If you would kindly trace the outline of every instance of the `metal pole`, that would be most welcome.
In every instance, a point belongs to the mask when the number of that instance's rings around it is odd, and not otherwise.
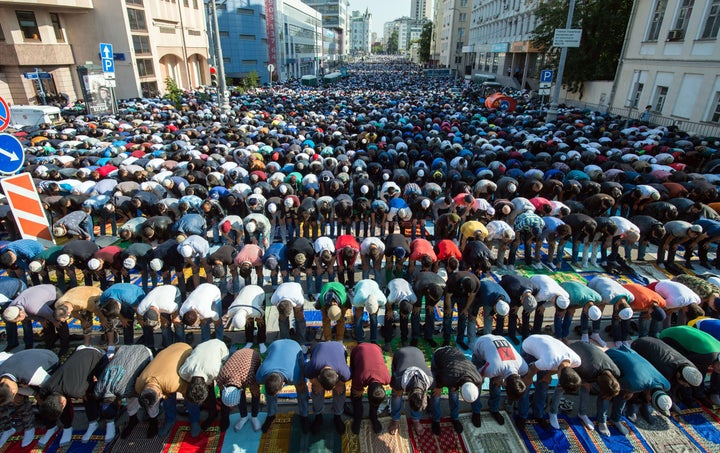
[[[36,85],[38,88],[40,96],[42,100],[42,105],[47,105],[46,95],[43,86],[42,81],[39,76],[40,70],[39,68],[35,68],[36,80]]]
[[[212,20],[215,48],[216,62],[218,73],[218,101],[224,111],[230,111],[230,106],[227,97],[225,96],[226,88],[224,65],[223,57],[220,42],[218,21],[217,17],[216,0],[210,0]]]
[[[546,117],[546,121],[556,121],[558,112],[557,110],[559,98],[563,77],[565,63],[566,61],[568,48],[563,46],[561,53],[556,81],[554,86],[550,105]],[[575,4],[575,0],[570,0],[566,24],[566,28],[568,29],[572,27],[572,22]]]

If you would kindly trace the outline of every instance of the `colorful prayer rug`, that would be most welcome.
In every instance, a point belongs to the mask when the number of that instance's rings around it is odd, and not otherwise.
[[[290,436],[290,443],[293,451],[312,453],[342,453],[343,444],[341,436],[334,429],[332,414],[324,414],[323,419],[323,428],[318,434],[309,433],[305,434],[302,430],[299,414],[293,418]],[[311,420],[314,420],[315,415],[311,415]]]
[[[260,442],[260,447],[257,452],[270,453],[286,453],[290,451],[291,439],[291,434],[294,414],[291,412],[289,413],[280,413],[276,414],[275,418],[268,432],[262,434]]]
[[[570,428],[568,421],[560,416],[559,421],[561,429],[557,430],[552,429],[548,430],[544,430],[535,420],[528,420],[524,430],[519,432],[527,448],[532,452],[547,453],[564,453],[568,452],[579,453],[592,452]]]
[[[655,414],[653,424],[649,424],[642,417],[638,417],[635,423],[628,424],[632,430],[638,432],[643,439],[649,444],[653,451],[660,452],[697,452],[702,450],[672,421],[663,415]]]
[[[110,453],[132,453],[145,452],[149,453],[160,452],[164,449],[165,439],[158,436],[148,439],[146,435],[148,427],[148,422],[141,422],[135,427],[126,439],[120,439],[119,434],[125,426],[118,425],[118,436],[114,441]]]
[[[527,450],[516,430],[512,421],[505,412],[501,412],[505,420],[505,425],[499,425],[491,418],[487,412],[482,412],[483,420],[482,426],[478,428],[473,425],[471,419],[471,414],[461,414],[460,420],[463,425],[463,431],[462,436],[470,452],[477,453],[513,452],[525,452]]]
[[[258,452],[262,435],[262,431],[255,432],[249,419],[240,431],[236,432],[233,428],[240,418],[239,413],[235,412],[229,416],[229,428],[225,431],[222,443],[222,447],[219,453],[254,453]],[[266,413],[262,412],[258,414],[258,418],[261,423],[265,422]]]
[[[387,432],[387,428],[391,421],[391,417],[383,417],[379,419],[383,426],[383,431],[380,435],[374,433],[371,422],[367,419],[364,419],[361,425],[359,436],[356,436],[348,429],[346,437],[357,437],[361,453],[407,453],[411,452],[408,428],[408,423],[405,417],[401,416],[399,423],[399,429],[392,435]]]
[[[682,410],[679,418],[673,421],[682,432],[688,437],[693,440],[695,444],[705,451],[710,452],[715,452],[720,451],[720,430],[718,427],[720,423],[720,419],[716,413],[703,406],[695,408]]]
[[[595,430],[589,430],[578,418],[573,419],[565,419],[568,421],[570,428],[588,451],[593,451],[605,453],[617,453],[652,452],[651,448],[644,439],[639,436],[637,432],[630,430],[627,422],[623,421],[622,422],[630,432],[627,436],[622,435],[613,424],[609,424],[610,436],[606,436],[602,435]]]
[[[216,453],[223,442],[224,433],[220,431],[219,426],[215,424],[206,429],[198,436],[193,439],[190,435],[190,424],[185,421],[180,423],[176,423],[167,439],[164,447],[161,453]]]
[[[468,453],[469,451],[464,442],[461,434],[456,433],[449,418],[441,419],[441,432],[439,436],[434,435],[431,430],[431,419],[422,419],[421,422],[425,430],[420,436],[412,429],[408,430],[413,453]]]
[[[82,443],[82,437],[86,430],[74,430],[70,445],[60,446],[60,442],[62,430],[58,430],[51,442],[44,449],[40,449],[37,443],[30,445],[38,450],[33,449],[28,451],[35,451],[47,453],[54,453],[58,452],[69,453],[102,453],[108,450],[108,445],[104,442],[105,432],[99,429],[95,432],[88,443]],[[16,450],[8,450],[8,452],[15,451],[23,451],[23,448]],[[36,434],[36,442],[42,435]]]

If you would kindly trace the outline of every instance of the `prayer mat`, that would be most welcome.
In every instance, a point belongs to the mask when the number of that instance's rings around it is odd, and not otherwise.
[[[571,452],[575,453],[596,451],[589,448],[581,440],[570,427],[567,419],[560,415],[559,420],[561,429],[557,430],[551,429],[546,431],[533,419],[526,421],[526,425],[524,430],[519,432],[527,448],[532,452],[537,452],[548,453],[546,452],[561,453]]]
[[[280,413],[276,414],[275,418],[268,432],[261,435],[260,446],[257,452],[270,453],[286,453],[290,451],[291,439],[291,434],[294,414],[292,412],[288,413]],[[301,451],[294,448],[293,451]]]
[[[698,446],[704,451],[711,452],[715,452],[720,451],[720,428],[719,430],[720,418],[713,411],[701,405],[700,407],[682,410],[679,419],[672,420],[678,427],[687,436]]]
[[[462,436],[469,450],[474,453],[521,452],[527,451],[526,447],[517,432],[512,421],[504,411],[501,412],[505,420],[505,425],[499,425],[491,418],[487,412],[483,412],[483,421],[482,426],[478,428],[473,425],[471,419],[472,414],[460,414],[460,420],[463,425],[463,431]]]
[[[148,453],[155,452],[162,452],[165,444],[165,439],[158,436],[148,439],[146,435],[148,427],[148,422],[141,422],[134,428],[129,436],[125,440],[119,437],[124,425],[117,425],[117,436],[114,441],[111,448],[110,453],[137,453],[143,451]]]
[[[224,433],[220,431],[219,427],[216,423],[203,431],[200,435],[195,438],[190,437],[190,424],[187,422],[175,423],[175,424],[163,448],[162,453],[216,453],[219,449],[223,441]]]
[[[360,452],[365,453],[411,453],[408,429],[408,423],[405,416],[401,416],[399,423],[399,428],[396,433],[392,435],[387,432],[387,428],[391,421],[391,417],[383,417],[379,419],[383,426],[383,432],[379,435],[374,432],[371,423],[368,418],[362,421],[359,435],[355,436],[349,428],[345,437],[356,437],[358,441]]]
[[[222,446],[221,453],[254,453],[258,452],[262,435],[262,431],[255,432],[249,419],[241,430],[237,432],[233,428],[240,418],[239,413],[235,412],[230,415],[229,422],[230,420],[229,428],[225,431]],[[266,413],[262,412],[258,414],[258,418],[261,423],[265,423]]]
[[[651,281],[649,282],[656,281],[672,278],[674,276],[653,262],[644,262],[634,262],[630,265],[635,269],[637,273],[647,277]]]
[[[572,271],[577,273],[594,272],[604,272],[604,269],[599,265],[593,265],[589,263],[584,267],[582,267],[580,262],[574,263],[576,264],[568,263],[568,264]]]
[[[119,241],[120,238],[116,236],[104,235],[99,235],[99,227],[95,227],[97,228],[94,242],[101,248],[109,246]]]
[[[602,435],[595,430],[589,430],[578,418],[568,420],[570,428],[580,441],[589,451],[593,451],[607,453],[617,453],[652,452],[651,448],[644,439],[639,436],[637,432],[631,430],[628,423],[622,421],[630,433],[626,436],[622,435],[612,423],[608,424],[610,432],[610,436],[606,436]]]
[[[638,432],[643,439],[649,444],[653,451],[658,452],[697,452],[702,451],[675,423],[666,417],[656,413],[654,416],[654,423],[651,425],[642,418],[638,416],[636,422],[628,425],[632,430]]]
[[[290,436],[290,444],[292,447],[292,451],[312,453],[323,453],[327,452],[338,453],[343,453],[342,436],[338,434],[334,428],[332,414],[323,414],[323,427],[319,433],[315,434],[310,433],[306,434],[302,431],[300,416],[296,414],[292,421]],[[315,416],[311,414],[310,418],[312,422]]]
[[[560,284],[565,282],[574,281],[579,282],[584,284],[588,281],[576,272],[552,271],[545,267],[539,270],[529,267],[522,266],[515,269],[517,273],[528,278],[534,275],[549,275]]]
[[[61,428],[55,435],[51,442],[43,450],[38,446],[37,442],[32,444],[31,447],[38,450],[29,450],[32,451],[41,451],[45,453],[54,453],[58,452],[69,453],[102,453],[109,449],[104,440],[105,432],[100,429],[96,430],[88,443],[82,443],[82,437],[86,430],[74,430],[71,442],[67,445],[61,447],[59,444],[62,436]],[[21,447],[19,450],[8,450],[8,452],[13,451],[24,451]],[[36,442],[42,435],[36,434]]]
[[[449,418],[445,418],[440,421],[441,427],[441,433],[438,437],[431,432],[431,419],[420,419],[425,429],[423,434],[419,435],[413,430],[409,428],[409,435],[413,453],[468,453],[469,451],[464,442],[461,434],[456,433]]]
[[[359,436],[354,435],[351,430],[352,420],[351,418],[345,421],[346,429],[346,434],[342,436],[342,444],[344,453],[362,453]]]
[[[45,432],[45,429],[41,432],[36,431],[33,442],[27,447],[23,448],[21,445],[24,432],[20,431],[11,436],[0,449],[0,453],[12,453],[16,452],[35,453],[42,453],[45,449],[39,446],[37,442]]]

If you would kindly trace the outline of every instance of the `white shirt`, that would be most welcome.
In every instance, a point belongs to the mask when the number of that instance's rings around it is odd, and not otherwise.
[[[246,310],[248,318],[260,318],[264,317],[264,313],[263,304],[265,300],[265,292],[263,288],[257,285],[247,285],[240,291],[230,306],[227,311],[228,318],[233,318],[236,312],[242,309]]]
[[[473,361],[484,361],[485,363],[478,370],[484,378],[491,378],[500,377],[504,379],[512,374],[517,374],[521,376],[527,373],[528,369],[528,365],[522,357],[513,347],[508,340],[501,336],[493,335],[482,335],[476,342],[473,349]]]
[[[598,276],[591,279],[588,284],[588,287],[600,294],[602,303],[605,304],[615,304],[622,296],[626,297],[627,302],[630,303],[634,301],[634,297],[632,293],[628,291],[618,282],[608,277]]]
[[[530,278],[534,282],[539,286],[540,290],[536,297],[537,301],[542,302],[546,302],[551,300],[556,296],[560,295],[565,296],[569,301],[569,294],[553,279],[549,276],[545,275],[535,275]]]
[[[175,313],[179,307],[175,300],[180,292],[177,287],[170,285],[163,285],[155,288],[149,292],[136,308],[137,313],[142,316],[152,307],[157,308],[160,313],[167,314]]]
[[[381,255],[384,254],[385,249],[385,245],[379,238],[375,237],[368,237],[363,240],[360,245],[360,253],[363,255],[368,255],[370,248],[371,244],[376,244],[380,250]]]
[[[335,246],[333,240],[326,236],[322,236],[315,240],[314,245],[314,250],[317,255],[328,249],[333,255],[335,252]]]
[[[508,237],[512,241],[515,237],[515,233],[513,229],[507,222],[500,220],[496,220],[489,222],[486,226],[488,233],[486,240],[503,240],[503,233],[507,231],[511,233]]]
[[[190,294],[180,308],[179,315],[181,319],[184,314],[193,309],[197,311],[201,320],[210,319],[214,321],[218,321],[219,317],[212,307],[213,303],[221,299],[221,292],[219,288],[213,284],[209,283],[202,283]]]
[[[609,219],[618,226],[617,232],[616,232],[615,236],[625,236],[628,232],[632,231],[636,232],[639,237],[640,233],[640,229],[635,224],[631,222],[627,219],[623,217],[617,216],[613,216]]]
[[[218,339],[211,339],[197,345],[181,366],[178,373],[183,380],[190,382],[193,377],[203,377],[208,385],[214,382],[223,364],[229,356],[229,350],[223,341]]]
[[[653,187],[649,185],[638,185],[637,184],[636,189],[638,189],[642,195],[641,199],[652,198],[652,194],[657,194],[657,198],[659,199],[660,198],[660,194],[658,190]]]
[[[561,341],[548,335],[535,334],[530,336],[522,342],[522,351],[531,355],[536,358],[535,365],[538,370],[543,371],[556,371],[559,365],[564,361],[569,360],[571,368],[575,368],[581,365],[581,357]]]
[[[389,282],[387,286],[389,293],[387,297],[388,302],[395,303],[403,300],[407,300],[413,304],[416,304],[417,298],[413,291],[409,282],[402,278],[395,278]]]
[[[210,247],[208,241],[202,237],[197,235],[191,235],[185,239],[185,240],[178,244],[177,249],[179,253],[182,247],[189,245],[193,250],[193,254],[190,258],[204,258],[208,256],[210,251]]]
[[[680,283],[669,280],[660,280],[655,287],[655,291],[663,297],[666,301],[666,308],[669,309],[684,307],[694,303],[696,304],[700,304],[701,300],[697,294],[688,287]]]
[[[550,214],[552,216],[556,216],[560,215],[560,212],[562,208],[567,208],[567,205],[561,202],[553,200],[549,200],[552,206],[552,210]],[[569,207],[568,209],[568,213],[570,211]]]
[[[287,282],[279,285],[271,297],[271,303],[276,306],[284,300],[289,300],[293,305],[293,307],[304,306],[305,301],[301,284],[294,282]]]

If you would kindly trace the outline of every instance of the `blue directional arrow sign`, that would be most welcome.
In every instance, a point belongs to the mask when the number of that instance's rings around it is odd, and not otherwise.
[[[99,48],[100,46],[101,65],[104,73],[114,73],[114,57],[112,44],[106,43],[100,43]]]
[[[553,70],[542,70],[540,76],[540,82],[545,83],[547,83],[552,82],[553,78],[554,72]]]
[[[0,173],[9,174],[14,174],[22,168],[25,158],[25,154],[21,142],[12,135],[3,133],[4,134],[0,134]]]

